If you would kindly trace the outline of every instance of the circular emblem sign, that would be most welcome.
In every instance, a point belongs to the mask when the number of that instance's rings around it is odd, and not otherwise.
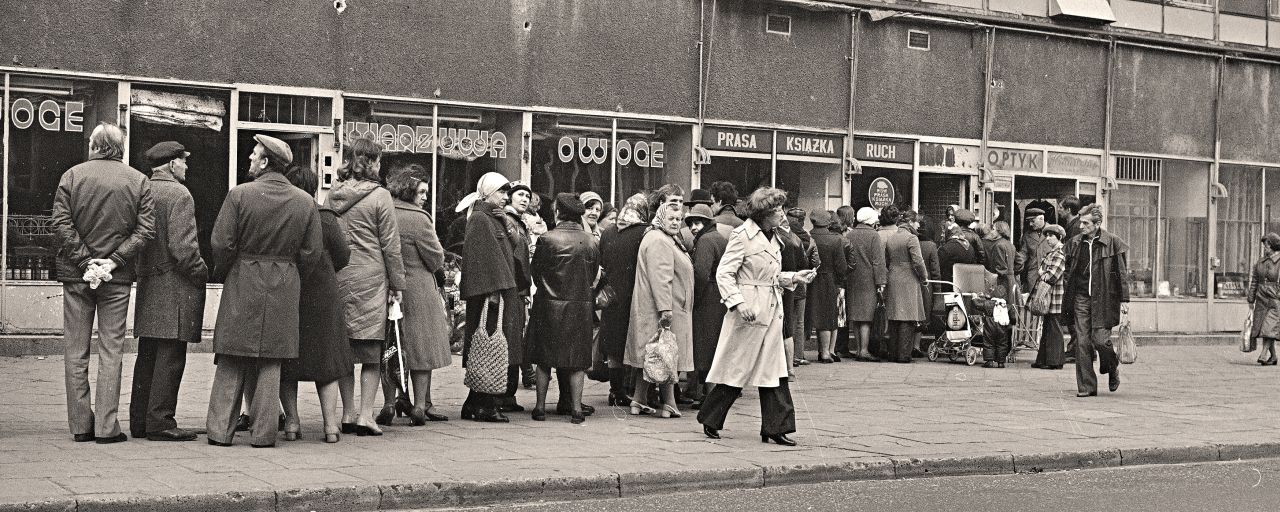
[[[868,191],[868,200],[872,207],[878,210],[894,204],[896,198],[894,188],[892,184],[888,179],[881,177],[872,181]]]

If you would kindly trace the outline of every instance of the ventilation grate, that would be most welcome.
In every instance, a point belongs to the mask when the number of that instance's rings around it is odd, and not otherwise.
[[[1116,178],[1119,180],[1148,182],[1157,183],[1161,182],[1162,160],[1151,158],[1130,157],[1118,156],[1116,159]]]
[[[766,32],[771,33],[785,35],[791,35],[791,17],[783,15],[769,14],[767,18]]]
[[[930,35],[928,32],[915,30],[909,30],[908,33],[907,44],[908,48],[922,50],[930,50]]]

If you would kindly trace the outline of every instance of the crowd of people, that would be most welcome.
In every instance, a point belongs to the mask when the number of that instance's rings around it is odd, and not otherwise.
[[[65,299],[67,415],[74,440],[112,443],[127,440],[117,418],[122,351],[131,284],[137,283],[136,336],[140,339],[128,422],[133,437],[161,441],[196,440],[199,430],[178,428],[174,414],[188,343],[199,342],[207,280],[224,282],[213,337],[216,368],[204,431],[210,445],[229,446],[242,430],[256,448],[301,438],[298,382],[315,382],[327,442],[339,442],[341,434],[377,436],[399,416],[415,426],[450,419],[431,401],[432,371],[453,364],[450,343],[462,315],[462,360],[469,389],[460,418],[501,424],[525,408],[515,400],[522,378],[537,389],[531,420],[546,421],[552,369],[559,389],[553,412],[581,424],[595,409],[582,401],[586,377],[609,382],[608,404],[638,415],[681,419],[684,408],[694,410],[706,436],[717,439],[733,403],[749,385],[760,390],[762,441],[794,446],[795,411],[788,385],[797,367],[809,364],[804,344],[816,334],[818,364],[854,361],[907,363],[922,355],[922,332],[931,332],[942,304],[936,297],[958,264],[981,264],[994,278],[985,294],[1017,305],[1041,283],[1053,292],[1034,368],[1057,369],[1075,359],[1079,396],[1097,395],[1094,355],[1116,391],[1120,372],[1108,337],[1127,298],[1126,243],[1101,229],[1102,209],[1064,197],[1062,225],[1045,223],[1045,211],[1031,208],[1017,247],[1007,221],[979,225],[972,212],[955,206],[937,220],[896,206],[802,210],[781,189],[762,187],[741,198],[729,182],[687,192],[673,183],[628,198],[616,208],[595,192],[563,193],[545,199],[522,182],[488,172],[455,208],[461,214],[442,245],[431,214],[422,208],[430,192],[429,174],[416,164],[381,172],[382,145],[363,137],[345,145],[339,180],[322,205],[316,205],[317,176],[296,164],[286,142],[261,134],[249,159],[251,181],[230,190],[212,231],[212,262],[201,259],[191,197],[183,186],[188,152],[177,142],[163,142],[148,150],[149,177],[121,163],[123,131],[103,123],[90,136],[90,160],[64,173],[53,207]],[[1008,329],[985,336],[984,367],[1003,369],[1011,340]],[[100,335],[96,411],[90,406],[87,370],[91,327],[96,313]],[[1073,348],[1063,347],[1063,324],[1073,335]],[[447,297],[454,293],[465,307],[451,307]]]

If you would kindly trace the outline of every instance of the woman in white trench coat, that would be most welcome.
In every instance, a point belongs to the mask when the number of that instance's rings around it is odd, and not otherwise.
[[[717,439],[730,409],[744,386],[758,386],[761,404],[761,440],[791,446],[797,444],[786,435],[795,432],[795,413],[788,385],[788,364],[783,343],[782,288],[794,289],[797,282],[811,282],[817,271],[781,272],[781,246],[773,230],[783,222],[783,206],[786,201],[785,191],[763,186],[751,194],[747,202],[749,220],[733,230],[715,276],[724,304],[729,310],[724,318],[720,337],[707,382],[716,384],[704,401],[698,416],[707,437]]]

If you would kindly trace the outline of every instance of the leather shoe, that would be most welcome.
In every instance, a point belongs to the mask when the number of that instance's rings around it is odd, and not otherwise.
[[[1097,392],[1092,392],[1088,393],[1077,393],[1077,397],[1090,397],[1097,396]]]
[[[775,435],[762,435],[762,442],[767,443],[771,440],[780,445],[787,446],[795,446],[798,444],[789,438],[784,434],[777,434]]]
[[[545,409],[535,407],[531,413],[531,418],[535,421],[545,421],[546,417]],[[557,414],[561,414],[559,410],[557,410]]]
[[[510,404],[499,406],[499,412],[522,412],[526,410],[524,407],[514,403]]]
[[[997,368],[999,367],[996,361],[987,361],[983,364],[982,368]]]
[[[127,441],[128,436],[122,432],[114,436],[105,438],[98,438],[94,441],[98,444],[110,444],[122,442]]]
[[[510,420],[498,409],[483,409],[476,412],[473,419],[478,422],[509,423]]]
[[[1109,376],[1109,391],[1114,392],[1118,389],[1120,385],[1119,368],[1119,364],[1116,364],[1112,369]]]
[[[718,430],[704,424],[704,432],[705,436],[711,439],[722,439],[718,432]]]
[[[246,414],[241,414],[238,418],[234,431],[239,432],[243,431],[247,431],[251,428],[252,422],[251,417]]]
[[[232,446],[232,443],[225,443],[216,441],[212,439],[207,439],[208,444],[213,446],[224,447],[228,447]]]
[[[1039,369],[1043,369],[1048,368],[1044,365],[1040,363],[1034,363],[1029,367]]]
[[[557,405],[555,412],[556,415],[573,415],[572,407],[570,406]],[[580,408],[584,416],[591,416],[595,411],[594,407],[584,404],[580,404]]]
[[[146,437],[148,441],[194,441],[198,437],[196,433],[187,431],[177,427],[164,431],[148,433]]]
[[[75,434],[73,437],[74,442],[90,442],[96,440],[95,434],[91,433],[87,433],[83,434]]]

